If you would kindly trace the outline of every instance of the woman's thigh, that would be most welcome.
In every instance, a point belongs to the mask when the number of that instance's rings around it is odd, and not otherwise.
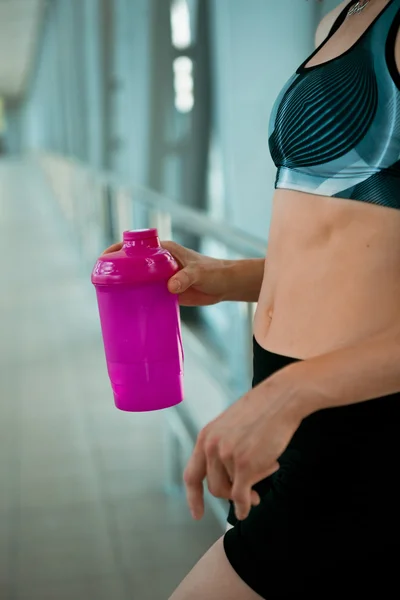
[[[231,566],[226,557],[223,542],[223,538],[220,538],[208,551],[200,560],[190,572],[169,599],[170,600],[261,600],[261,597],[257,594],[243,581],[240,578]]]

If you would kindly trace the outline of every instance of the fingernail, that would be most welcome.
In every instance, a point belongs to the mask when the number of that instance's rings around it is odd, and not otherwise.
[[[173,280],[171,283],[170,287],[171,291],[175,292],[179,292],[181,288],[181,285],[179,281],[177,280]]]

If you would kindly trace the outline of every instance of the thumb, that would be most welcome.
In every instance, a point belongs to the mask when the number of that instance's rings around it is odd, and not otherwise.
[[[175,274],[168,282],[168,288],[171,293],[175,293],[177,294],[182,293],[190,287],[195,283],[197,279],[196,274],[196,270],[189,266],[182,269]]]

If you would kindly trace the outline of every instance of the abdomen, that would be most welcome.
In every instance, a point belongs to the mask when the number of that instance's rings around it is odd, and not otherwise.
[[[399,318],[398,301],[400,290],[400,211],[355,201],[323,197],[285,190],[277,190],[275,195],[265,274],[254,325],[255,336],[262,346],[274,352],[297,358],[307,358],[353,343],[391,326]]]

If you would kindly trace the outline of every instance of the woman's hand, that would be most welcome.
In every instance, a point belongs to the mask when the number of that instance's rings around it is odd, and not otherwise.
[[[160,243],[176,260],[180,268],[179,272],[172,277],[167,284],[170,292],[175,294],[179,294],[179,301],[182,306],[204,306],[216,304],[224,299],[227,290],[228,266],[232,261],[226,261],[205,256],[171,241],[164,241]],[[121,249],[122,243],[113,245],[103,253],[115,252]]]
[[[248,516],[251,506],[259,503],[260,499],[252,486],[279,469],[278,460],[286,448],[304,416],[300,414],[297,392],[295,399],[293,392],[294,386],[281,385],[272,377],[253,389],[226,410],[200,432],[195,448],[184,474],[189,507],[194,518],[200,519],[204,512],[203,489],[203,479],[207,479],[209,491],[215,496],[226,499],[230,499],[234,502],[237,517],[242,520]]]

